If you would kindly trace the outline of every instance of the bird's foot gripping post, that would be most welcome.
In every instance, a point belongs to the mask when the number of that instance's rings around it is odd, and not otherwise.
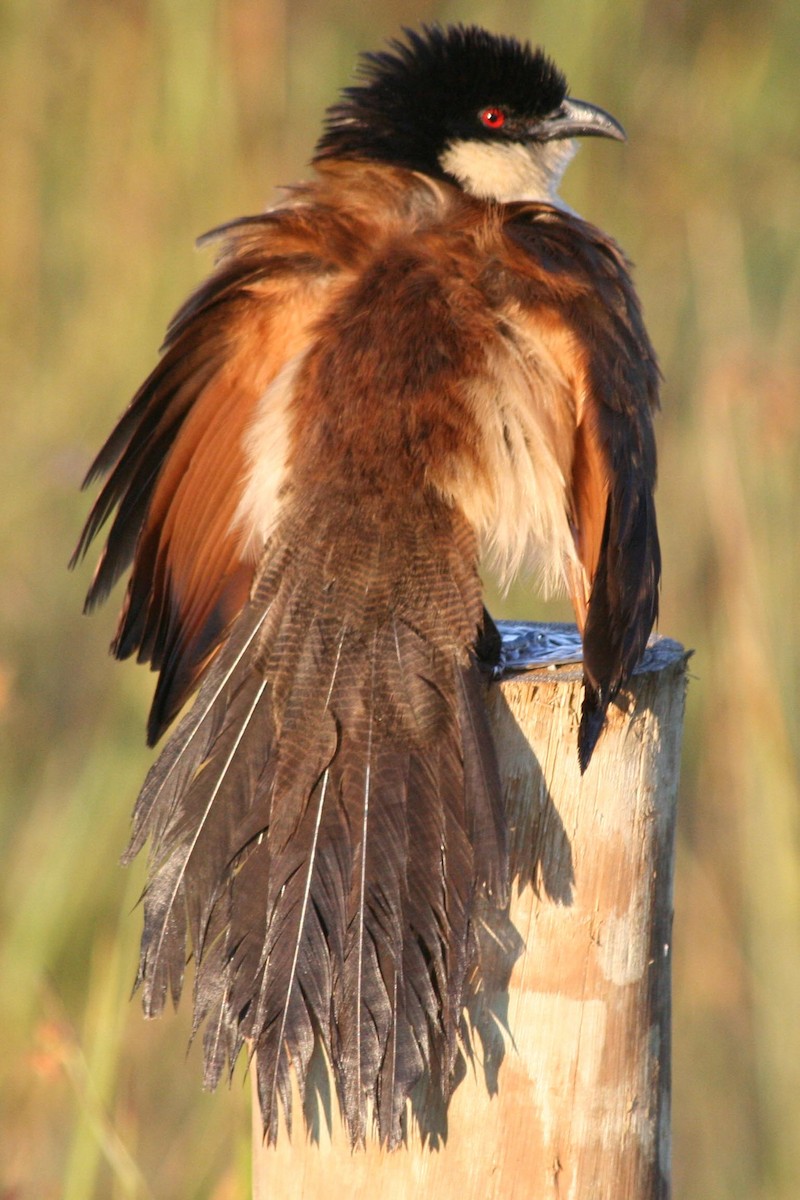
[[[507,922],[481,914],[484,978],[466,1022],[470,1047],[445,1115],[408,1105],[403,1146],[388,1153],[372,1135],[354,1154],[320,1061],[309,1129],[296,1119],[290,1138],[282,1128],[275,1147],[264,1143],[257,1104],[254,1110],[254,1194],[257,1200],[278,1196],[400,1200],[412,1195],[463,1200],[667,1200],[670,1175],[670,981],[674,830],[687,660],[683,647],[665,637],[654,641],[614,707],[588,770],[581,775],[575,748],[583,686],[569,626],[501,626],[508,673],[488,694],[506,802],[513,887]]]

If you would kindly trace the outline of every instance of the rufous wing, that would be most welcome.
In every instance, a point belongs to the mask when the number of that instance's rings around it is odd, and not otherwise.
[[[610,239],[581,219],[541,206],[520,208],[506,230],[523,256],[515,259],[518,293],[531,330],[558,362],[574,394],[574,446],[566,496],[576,558],[565,563],[567,582],[583,641],[585,688],[578,744],[580,768],[585,771],[603,726],[608,706],[638,664],[657,616],[660,555],[653,494],[657,475],[653,415],[658,405],[659,372],[624,256]]]
[[[146,380],[93,463],[85,484],[104,474],[108,476],[84,528],[72,562],[78,561],[106,521],[114,514],[86,602],[87,610],[103,599],[132,563],[132,571],[112,650],[121,659],[135,653],[160,673],[148,724],[148,740],[153,744],[196,688],[224,636],[248,599],[256,563],[278,504],[287,438],[286,390],[279,385],[288,365],[301,357],[327,294],[319,279],[328,270],[316,261],[289,222],[289,235],[266,214],[225,228],[225,249],[216,272],[189,299],[170,326],[160,362]],[[250,450],[253,436],[259,437],[257,462]],[[256,491],[257,500],[248,507],[247,486]],[[253,482],[254,469],[264,477]]]

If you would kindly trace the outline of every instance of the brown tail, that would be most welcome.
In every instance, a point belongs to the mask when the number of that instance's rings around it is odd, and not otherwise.
[[[148,776],[138,802],[129,859],[151,838],[151,863],[139,975],[148,1015],[160,1013],[168,994],[178,999],[190,942],[197,962],[194,1028],[204,1024],[206,1082],[213,1087],[247,1040],[257,1052],[258,1086],[265,1131],[271,1140],[278,1134],[278,1096],[290,1120],[290,1067],[303,1090],[311,1053],[320,1045],[332,1064],[340,1101],[354,1143],[363,1140],[370,1107],[385,1143],[397,1143],[404,1101],[424,1072],[448,1095],[466,977],[478,953],[471,923],[476,888],[503,898],[505,857],[497,766],[484,707],[482,676],[472,651],[482,614],[472,535],[441,502],[421,500],[385,523],[380,515],[338,505],[327,496],[325,507],[304,507],[285,519],[269,545],[254,593],[186,716]]]

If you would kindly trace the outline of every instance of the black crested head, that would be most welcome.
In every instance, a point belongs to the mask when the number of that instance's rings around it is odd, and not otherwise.
[[[316,146],[315,161],[333,157],[379,161],[418,170],[437,177],[446,177],[440,161],[443,150],[453,140],[517,141],[521,133],[559,109],[568,93],[565,77],[543,52],[513,38],[492,34],[476,26],[434,26],[424,26],[420,32],[404,29],[406,41],[392,40],[388,50],[362,55],[359,73],[364,82],[344,90],[340,101],[327,111],[324,133]]]

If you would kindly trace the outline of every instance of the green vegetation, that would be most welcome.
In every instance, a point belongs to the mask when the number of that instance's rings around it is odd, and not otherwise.
[[[191,251],[195,234],[269,201],[273,184],[301,176],[325,105],[348,77],[355,51],[418,19],[473,20],[544,43],[567,71],[576,94],[604,105],[626,124],[630,145],[585,144],[564,189],[572,205],[616,234],[631,256],[665,375],[659,502],[665,557],[661,630],[695,648],[685,743],[675,927],[675,1194],[685,1200],[794,1200],[800,1193],[800,807],[798,803],[798,505],[800,393],[800,137],[796,93],[800,6],[775,0],[579,0],[531,5],[513,0],[431,6],[387,0],[379,9],[335,0],[285,7],[277,0],[6,0],[0,8],[0,144],[3,401],[0,626],[0,1063],[0,1197],[48,1199],[230,1197],[247,1195],[249,1126],[243,1072],[212,1098],[200,1092],[198,1051],[185,1060],[188,1012],[148,1025],[128,998],[135,965],[143,868],[119,869],[130,809],[147,764],[142,731],[151,679],[141,667],[113,665],[103,652],[114,624],[113,604],[89,622],[79,615],[89,570],[69,576],[65,568],[86,508],[76,489],[90,457],[154,358],[166,321],[208,262]],[[536,615],[542,611],[518,587],[498,615]]]

